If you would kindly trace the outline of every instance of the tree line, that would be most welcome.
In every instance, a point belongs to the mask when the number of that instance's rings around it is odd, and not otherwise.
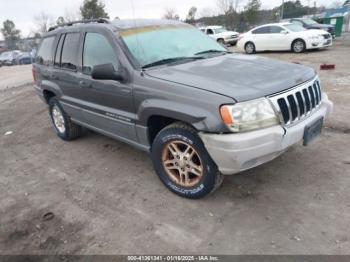
[[[213,12],[210,8],[203,9],[198,19],[198,9],[194,6],[190,8],[187,15],[183,21],[195,25],[201,24],[206,25],[222,25],[229,29],[235,30],[242,32],[247,30],[256,25],[265,23],[274,22],[284,19],[322,12],[326,7],[315,7],[304,6],[300,0],[293,0],[285,1],[283,7],[283,18],[281,13],[282,5],[268,10],[262,10],[261,0],[250,0],[242,7],[242,0],[215,0],[218,11],[218,13]],[[49,27],[77,20],[85,20],[101,18],[105,18],[109,19],[109,16],[105,9],[105,4],[100,0],[84,0],[77,13],[66,10],[65,14],[59,17],[55,20],[49,15],[43,12],[33,18],[38,29],[34,33],[34,38],[38,38],[43,34],[48,31]],[[17,29],[14,22],[10,20],[5,20],[1,32],[9,49],[16,49],[16,43],[21,39],[21,31]],[[180,17],[174,8],[165,8],[163,18],[167,19],[180,20]],[[343,6],[337,0],[332,6]],[[343,5],[350,4],[348,0]]]

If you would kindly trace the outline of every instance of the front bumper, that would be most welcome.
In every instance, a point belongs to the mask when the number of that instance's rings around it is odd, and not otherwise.
[[[293,145],[303,140],[304,132],[306,126],[312,123],[321,117],[327,118],[331,114],[333,107],[333,103],[329,101],[327,95],[323,92],[323,99],[321,104],[317,111],[304,120],[293,126],[289,127],[276,126],[260,130],[238,134],[215,134],[201,133],[199,134],[207,150],[214,161],[217,165],[221,173],[225,175],[231,175],[257,166],[267,162],[275,158],[285,151]]]
[[[310,42],[308,47],[306,48],[309,49],[324,48],[332,46],[333,42],[331,38],[327,39],[323,39],[315,41],[312,41]]]

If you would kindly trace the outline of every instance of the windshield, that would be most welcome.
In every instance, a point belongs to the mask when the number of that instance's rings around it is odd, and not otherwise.
[[[219,29],[214,29],[214,30],[216,34],[223,33],[227,31],[225,28],[217,28]]]
[[[294,24],[287,24],[289,25],[284,25],[285,27],[291,31],[295,32],[299,32],[306,31],[306,29],[300,25]]]
[[[306,19],[304,20],[303,20],[305,24],[310,25],[317,24],[317,22],[311,19]]]
[[[131,53],[138,61],[142,67],[154,63],[158,61],[176,58],[194,57],[199,53],[211,50],[211,51],[216,50],[222,52],[226,52],[226,49],[194,27],[184,24],[178,24],[174,25],[168,25],[152,26],[130,29],[119,32],[122,38]],[[209,53],[217,54],[214,51]]]

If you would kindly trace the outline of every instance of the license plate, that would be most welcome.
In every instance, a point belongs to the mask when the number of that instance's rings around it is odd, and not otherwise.
[[[306,146],[310,144],[313,140],[321,134],[323,126],[324,119],[322,117],[311,124],[305,127],[304,134],[303,145]]]

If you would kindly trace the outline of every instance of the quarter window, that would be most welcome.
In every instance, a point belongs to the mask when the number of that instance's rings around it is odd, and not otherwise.
[[[75,70],[77,69],[77,57],[79,45],[79,41],[80,35],[79,33],[67,33],[65,39],[63,46],[61,58],[61,67],[66,69]]]
[[[48,66],[52,63],[52,58],[53,54],[52,53],[53,45],[55,38],[55,36],[51,37],[48,37],[43,39],[37,55],[36,58],[36,63]]]
[[[115,52],[113,48],[106,38],[102,35],[97,33],[87,33],[85,37],[83,56],[83,72],[87,74],[91,74],[92,68],[97,65],[108,64],[113,64],[116,71],[118,68],[118,60]]]

